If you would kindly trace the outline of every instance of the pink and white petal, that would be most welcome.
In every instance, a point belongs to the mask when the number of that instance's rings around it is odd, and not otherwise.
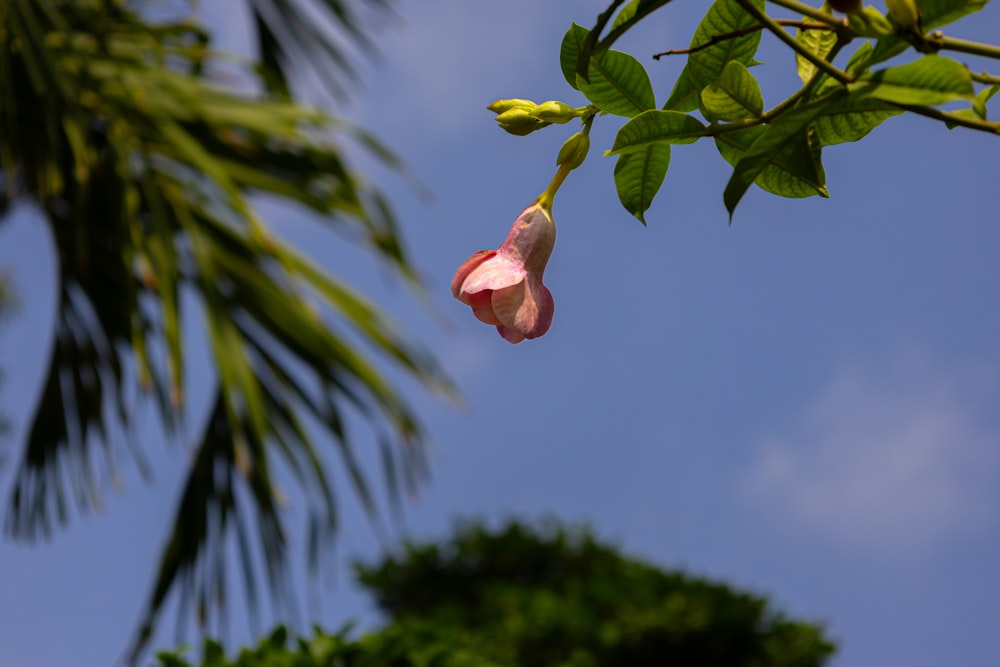
[[[456,270],[451,283],[451,290],[454,297],[465,302],[461,295],[461,289],[464,282],[471,272],[488,259],[496,254],[496,250],[485,250],[475,253],[470,257]]]
[[[500,335],[509,342],[515,344],[522,342],[526,338],[521,333],[513,329],[506,327],[501,324],[496,327]]]
[[[525,288],[525,281],[506,288],[493,291],[492,302],[492,309],[501,324],[510,329],[517,331],[522,331],[516,324],[517,314],[524,302]]]
[[[460,298],[464,303],[469,295],[485,290],[498,290],[519,284],[524,280],[526,273],[522,266],[502,256],[495,254],[476,267],[467,275],[460,288]]]
[[[515,319],[515,328],[524,333],[527,338],[534,338],[544,335],[550,328],[554,314],[554,301],[549,290],[545,286],[540,279],[533,274],[529,274],[526,283],[525,297]]]
[[[494,291],[492,302],[494,312],[502,324],[521,333],[527,338],[536,338],[546,333],[550,327],[554,313],[554,302],[550,292],[535,275],[529,275],[525,282],[514,287]]]

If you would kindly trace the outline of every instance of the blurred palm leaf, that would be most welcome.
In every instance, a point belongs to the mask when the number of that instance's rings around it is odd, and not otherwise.
[[[423,476],[425,436],[412,409],[386,377],[383,360],[433,389],[453,393],[433,359],[398,333],[400,328],[355,292],[270,233],[248,197],[261,192],[309,208],[413,281],[413,274],[384,198],[352,172],[333,139],[349,133],[371,147],[372,138],[322,113],[295,104],[282,94],[255,98],[215,84],[204,75],[214,58],[206,31],[189,21],[153,23],[117,0],[38,3],[31,0],[0,0],[0,208],[18,197],[37,201],[57,247],[59,299],[55,336],[43,392],[28,431],[5,522],[7,534],[28,539],[46,536],[77,507],[82,512],[98,503],[104,477],[117,478],[117,442],[128,442],[143,463],[131,432],[137,405],[131,388],[154,401],[167,432],[179,432],[185,383],[181,295],[193,294],[202,307],[218,381],[215,399],[198,443],[131,656],[138,657],[170,592],[177,589],[202,619],[226,601],[221,545],[235,532],[250,602],[257,600],[251,551],[256,538],[270,591],[278,602],[286,594],[284,536],[274,465],[290,469],[308,501],[309,562],[315,565],[319,548],[337,529],[337,508],[332,482],[310,428],[322,426],[365,508],[374,517],[375,504],[344,421],[359,418],[369,423],[384,458],[391,499]],[[318,50],[349,77],[346,53],[314,22],[305,22],[307,2],[251,0],[261,46],[260,75],[271,91],[284,91],[294,56]],[[309,11],[323,10],[346,28],[349,42],[366,43],[347,2],[315,1]]]
[[[344,94],[357,77],[355,52],[373,53],[375,46],[369,36],[368,25],[392,14],[391,0],[368,0],[364,2],[337,0],[246,0],[255,26],[259,58],[258,68],[264,83],[272,93],[288,95],[290,74],[307,71],[315,76],[335,97]]]
[[[8,277],[0,272],[0,325],[2,325],[9,312],[13,306],[13,298]],[[10,430],[9,424],[3,412],[0,412],[0,467],[5,462],[7,452],[4,446],[6,437]],[[3,380],[3,369],[0,367],[0,384]]]

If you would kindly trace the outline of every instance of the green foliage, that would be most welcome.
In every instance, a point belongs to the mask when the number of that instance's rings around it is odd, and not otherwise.
[[[616,163],[614,174],[617,193],[623,206],[645,224],[644,214],[661,186],[669,167],[671,152],[670,145],[663,143],[654,143],[646,146],[638,151],[622,155]]]
[[[729,62],[736,62],[749,67],[757,64],[755,56],[761,40],[761,31],[754,31],[747,34],[733,37],[694,51],[689,55],[686,68],[695,87],[702,89],[715,83]],[[705,16],[696,29],[691,41],[690,48],[699,47],[708,43],[716,36],[737,32],[755,24],[754,19],[741,5],[737,0],[718,0],[713,2]],[[753,0],[753,5],[763,11],[764,0]]]
[[[169,594],[177,589],[203,619],[227,598],[219,556],[235,532],[251,604],[257,601],[252,550],[259,548],[270,591],[279,605],[292,593],[284,586],[285,534],[274,470],[283,466],[294,475],[308,512],[308,562],[314,564],[338,526],[336,496],[326,461],[341,460],[354,491],[374,519],[376,501],[354,453],[359,441],[344,426],[348,417],[369,425],[386,467],[390,498],[417,484],[425,474],[425,435],[416,414],[387,375],[387,367],[437,390],[452,391],[429,354],[402,335],[400,326],[300,251],[275,237],[253,207],[252,195],[265,195],[304,209],[416,284],[394,217],[382,195],[355,172],[338,147],[349,140],[394,169],[400,163],[369,135],[339,119],[290,101],[287,70],[302,56],[318,52],[311,62],[329,65],[334,89],[348,42],[331,43],[314,19],[325,12],[356,41],[364,41],[363,28],[345,0],[315,0],[312,4],[262,0],[252,3],[261,51],[257,83],[274,94],[255,96],[222,86],[206,73],[225,66],[202,27],[188,20],[160,24],[145,19],[124,2],[11,0],[0,5],[0,210],[17,197],[34,200],[58,249],[57,325],[41,399],[31,419],[5,522],[6,533],[29,540],[47,536],[70,516],[73,504],[83,512],[97,504],[106,478],[117,479],[118,441],[130,444],[142,468],[141,449],[135,439],[136,393],[153,402],[168,434],[181,433],[186,377],[184,297],[201,307],[217,382],[204,423],[191,439],[195,447],[136,642],[140,650]]]
[[[568,529],[552,523],[539,527],[513,522],[493,531],[475,523],[462,526],[447,544],[408,544],[403,554],[375,565],[358,566],[359,579],[374,595],[389,620],[385,628],[352,640],[348,628],[329,635],[315,629],[315,635],[287,649],[287,634],[281,628],[253,649],[244,649],[235,661],[226,661],[217,644],[207,642],[202,667],[250,667],[330,665],[420,667],[463,667],[470,664],[501,667],[611,667],[673,664],[712,667],[806,667],[822,665],[835,649],[818,626],[790,619],[771,609],[766,600],[722,584],[663,569],[626,556],[582,529]],[[190,667],[177,653],[160,654],[160,667]]]
[[[726,187],[723,200],[731,214],[747,189],[772,165],[779,165],[785,177],[774,181],[769,190],[776,194],[787,197],[819,195],[828,196],[825,186],[825,176],[819,158],[819,147],[815,142],[815,136],[809,129],[816,117],[843,95],[839,90],[830,95],[786,113],[762,130],[736,159],[734,173]]]
[[[734,60],[728,62],[716,81],[701,90],[701,106],[703,114],[710,120],[738,121],[745,119],[759,118],[763,112],[764,102],[759,84],[747,68],[740,62]]]
[[[796,35],[796,40],[802,48],[807,50],[819,58],[827,58],[836,46],[838,40],[837,33],[831,30],[819,30],[798,28]],[[796,57],[797,72],[803,84],[808,84],[817,71],[817,67],[801,53],[797,52]]]
[[[596,112],[627,117],[607,154],[620,156],[614,171],[614,182],[623,207],[645,224],[645,214],[664,180],[670,160],[670,145],[712,137],[722,157],[734,168],[722,198],[730,216],[752,183],[780,197],[828,196],[821,150],[827,146],[860,140],[888,118],[910,112],[943,122],[948,128],[963,127],[1000,135],[1000,123],[988,119],[987,104],[1000,86],[1000,77],[986,73],[973,76],[964,64],[941,53],[949,50],[1000,61],[1000,47],[947,37],[939,31],[926,32],[984,8],[983,0],[916,0],[922,21],[899,23],[870,6],[850,15],[848,22],[834,16],[825,5],[818,8],[793,0],[717,0],[711,3],[686,49],[675,49],[653,57],[687,54],[687,62],[658,113],[648,76],[639,61],[608,46],[666,2],[614,1],[601,13],[591,31],[574,23],[563,37],[559,65],[569,85],[583,93]],[[750,69],[760,64],[754,59],[764,31],[770,33],[791,48],[802,87],[770,109],[765,109],[761,86]],[[915,62],[875,69],[879,65],[911,49],[924,55]],[[798,16],[773,18],[764,11],[768,5],[791,11]],[[833,64],[852,44],[857,44],[843,70]],[[946,110],[937,107],[957,101],[969,103],[969,108]],[[705,123],[688,114],[697,111]],[[785,27],[796,26],[794,36]]]
[[[612,50],[591,58],[589,66],[587,79],[580,78],[577,83],[580,89],[591,103],[601,108],[604,112],[631,118],[644,111],[654,108],[655,100],[651,84],[645,70],[635,58],[622,52]]]
[[[703,134],[705,126],[694,117],[674,111],[658,110],[650,110],[638,116],[621,127],[615,139],[611,154],[629,153],[653,145],[688,144],[697,141]]]
[[[954,60],[940,56],[928,55],[913,63],[862,74],[858,79],[848,85],[848,90],[860,98],[871,98],[901,105],[939,105],[957,99],[971,100],[973,96],[973,83],[968,68]]]

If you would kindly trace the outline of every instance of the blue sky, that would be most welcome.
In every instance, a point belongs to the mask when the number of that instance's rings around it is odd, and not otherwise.
[[[1000,534],[1000,339],[997,137],[944,127],[922,118],[892,118],[861,143],[829,148],[824,157],[832,199],[784,200],[752,189],[729,226],[721,195],[730,170],[709,143],[676,147],[667,180],[643,227],[620,208],[612,184],[613,159],[601,157],[620,121],[597,118],[591,158],[563,185],[553,209],[559,236],[544,278],[557,303],[554,324],[543,338],[512,346],[447,293],[453,270],[475,250],[499,246],[515,216],[549,183],[558,146],[576,128],[554,127],[522,139],[501,133],[484,107],[499,96],[584,103],[565,83],[558,67],[558,42],[571,21],[589,25],[605,3],[470,2],[401,2],[402,21],[381,34],[382,62],[370,68],[349,114],[401,152],[434,197],[424,204],[390,174],[374,174],[389,186],[433,305],[429,313],[387,272],[297,212],[264,207],[274,227],[363,288],[438,355],[465,392],[467,406],[459,411],[408,386],[435,438],[434,480],[406,510],[406,535],[442,536],[456,517],[552,516],[586,521],[634,554],[766,594],[788,613],[824,622],[842,647],[833,665],[987,666],[997,664]],[[0,655],[4,665],[110,664],[120,656],[142,606],[187,461],[185,443],[170,444],[149,428],[147,449],[156,474],[151,486],[129,473],[123,493],[109,491],[102,512],[76,520],[50,543],[36,546],[0,542]],[[12,270],[23,304],[0,338],[0,365],[6,372],[0,404],[22,429],[22,416],[39,389],[53,301],[52,246],[23,208],[0,231],[0,267]],[[644,61],[662,102],[682,63],[649,59],[653,52],[686,45],[703,3],[678,2],[664,9],[620,46]],[[340,574],[322,583],[319,619],[328,626],[372,611]],[[777,103],[794,78],[793,58],[766,36],[760,56],[767,106]],[[351,508],[334,562],[377,553],[377,543],[357,508]],[[948,33],[980,40],[1000,35],[1000,10],[993,5]],[[225,23],[225,46],[240,47],[240,16],[224,16],[236,3],[219,3],[208,18]],[[192,427],[210,377],[194,373]],[[231,611],[234,642],[251,636],[239,608]],[[159,646],[174,642],[169,614]],[[15,468],[0,469],[3,498]],[[205,351],[195,345],[191,365],[197,367]]]

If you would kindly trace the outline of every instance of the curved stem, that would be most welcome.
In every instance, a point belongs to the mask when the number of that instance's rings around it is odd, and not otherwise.
[[[578,164],[573,166],[566,164],[561,164],[558,168],[556,173],[546,188],[539,196],[537,200],[542,207],[550,210],[556,193],[572,170],[579,166]],[[595,117],[599,111],[598,107],[590,104],[581,118],[582,128],[580,133],[588,137]]]
[[[537,198],[539,205],[548,210],[551,210],[555,195],[558,190],[561,186],[572,169],[565,165],[561,165],[552,179],[544,191]]]

